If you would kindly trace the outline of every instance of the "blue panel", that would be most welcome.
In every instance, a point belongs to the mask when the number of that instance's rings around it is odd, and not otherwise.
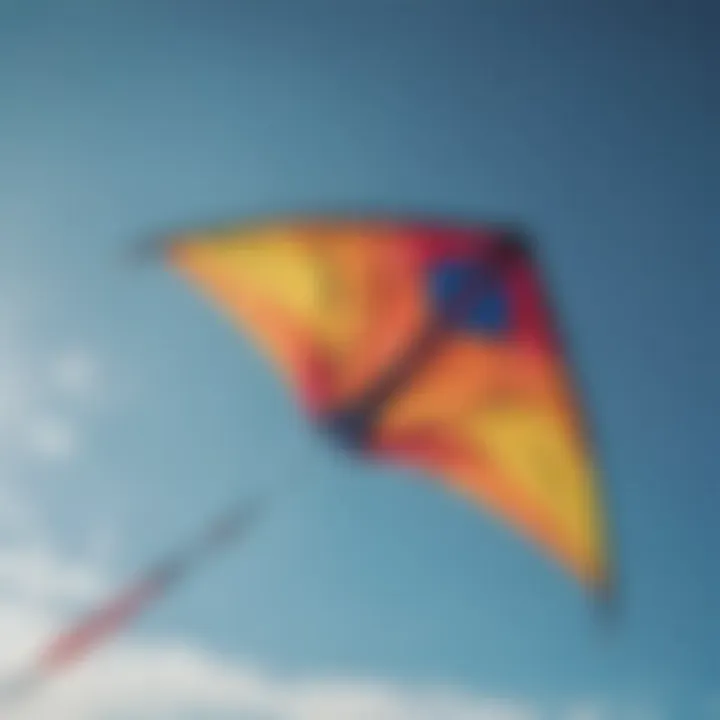
[[[494,334],[507,330],[509,323],[509,309],[506,295],[499,283],[473,265],[465,261],[451,261],[439,264],[433,268],[428,279],[429,292],[437,312],[441,315],[450,315],[458,298],[470,290],[472,286],[477,286],[477,295],[461,318],[454,321],[459,328]]]

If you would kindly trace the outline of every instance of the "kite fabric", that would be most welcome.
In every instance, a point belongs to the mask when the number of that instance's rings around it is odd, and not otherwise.
[[[509,230],[494,226],[461,226],[400,219],[293,218],[193,231],[171,238],[163,247],[164,260],[216,303],[266,350],[310,417],[344,446],[370,456],[413,466],[505,521],[593,590],[606,592],[610,581],[597,476],[577,398],[536,265],[525,243]]]

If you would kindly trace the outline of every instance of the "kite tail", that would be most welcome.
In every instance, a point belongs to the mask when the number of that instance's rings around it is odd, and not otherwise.
[[[153,603],[166,594],[189,574],[198,565],[230,542],[248,534],[265,515],[268,508],[267,500],[260,500],[240,503],[208,526],[204,533],[186,546],[156,565],[139,580],[102,607],[56,638],[40,655],[33,668],[0,685],[0,706],[5,707],[26,698],[46,679],[80,660],[132,622]]]

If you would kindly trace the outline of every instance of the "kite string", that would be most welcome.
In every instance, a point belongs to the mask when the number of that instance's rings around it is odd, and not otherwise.
[[[140,576],[139,580],[114,596],[97,610],[92,612],[53,640],[38,657],[31,667],[0,683],[0,705],[4,708],[27,699],[42,683],[69,666],[80,661],[106,640],[137,618],[150,605],[165,595],[197,566],[225,545],[251,531],[290,490],[289,484],[284,484],[249,500],[245,498],[232,504],[231,508],[209,523],[202,532],[184,546],[169,555]]]

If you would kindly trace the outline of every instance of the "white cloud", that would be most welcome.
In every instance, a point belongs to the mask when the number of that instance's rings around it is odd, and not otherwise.
[[[0,707],[2,720],[299,720],[535,720],[539,717],[526,705],[513,701],[473,696],[452,688],[411,687],[385,681],[332,678],[283,678],[251,663],[219,657],[182,639],[149,640],[141,638],[123,639],[97,650],[94,655],[36,688],[22,703]],[[47,546],[33,545],[29,537],[27,543],[0,550],[0,697],[3,685],[1,678],[14,678],[67,622],[67,616],[61,607],[69,600],[89,608],[108,592],[109,583],[98,569],[62,557]]]
[[[566,716],[566,720],[603,720],[605,713],[600,710],[600,708],[590,703],[585,703],[581,705],[576,705],[569,710]]]
[[[61,603],[84,603],[97,600],[106,589],[107,585],[100,572],[81,563],[62,560],[46,548],[36,543],[26,542],[18,546],[0,547],[0,588],[5,594],[55,606]]]
[[[74,398],[85,399],[92,398],[99,388],[100,372],[94,356],[86,349],[75,348],[60,355],[55,361],[51,369],[51,376],[53,384],[60,391]]]
[[[519,702],[464,696],[456,690],[402,687],[385,682],[333,679],[288,679],[273,675],[250,664],[221,659],[181,641],[151,642],[136,641],[123,643],[99,653],[75,670],[47,685],[24,705],[18,705],[15,712],[2,715],[9,720],[174,720],[196,718],[207,720],[253,719],[274,720],[536,720],[539,716]],[[9,613],[15,643],[27,649],[37,645],[39,636],[53,626],[47,617],[36,618],[16,609]],[[0,607],[0,618],[8,613]],[[0,650],[0,662],[7,649]]]
[[[26,448],[32,452],[35,456],[51,460],[65,460],[74,456],[79,447],[79,440],[77,432],[71,421],[63,417],[48,415],[33,415],[25,422],[21,432]]]
[[[3,465],[7,467],[9,457],[20,457],[54,462],[70,460],[80,450],[85,429],[83,423],[85,410],[95,406],[101,393],[100,370],[94,355],[86,349],[76,347],[39,353],[37,348],[31,350],[15,326],[7,322],[9,315],[6,309],[4,322],[0,322],[0,451],[5,456]]]
[[[13,434],[17,427],[24,422],[28,407],[31,403],[31,392],[26,374],[25,368],[21,360],[15,356],[14,348],[9,347],[7,342],[0,336],[0,432],[4,435]]]
[[[0,484],[0,527],[6,535],[26,535],[31,533],[38,534],[39,521],[33,508],[18,495],[17,491],[12,489],[6,484]]]

